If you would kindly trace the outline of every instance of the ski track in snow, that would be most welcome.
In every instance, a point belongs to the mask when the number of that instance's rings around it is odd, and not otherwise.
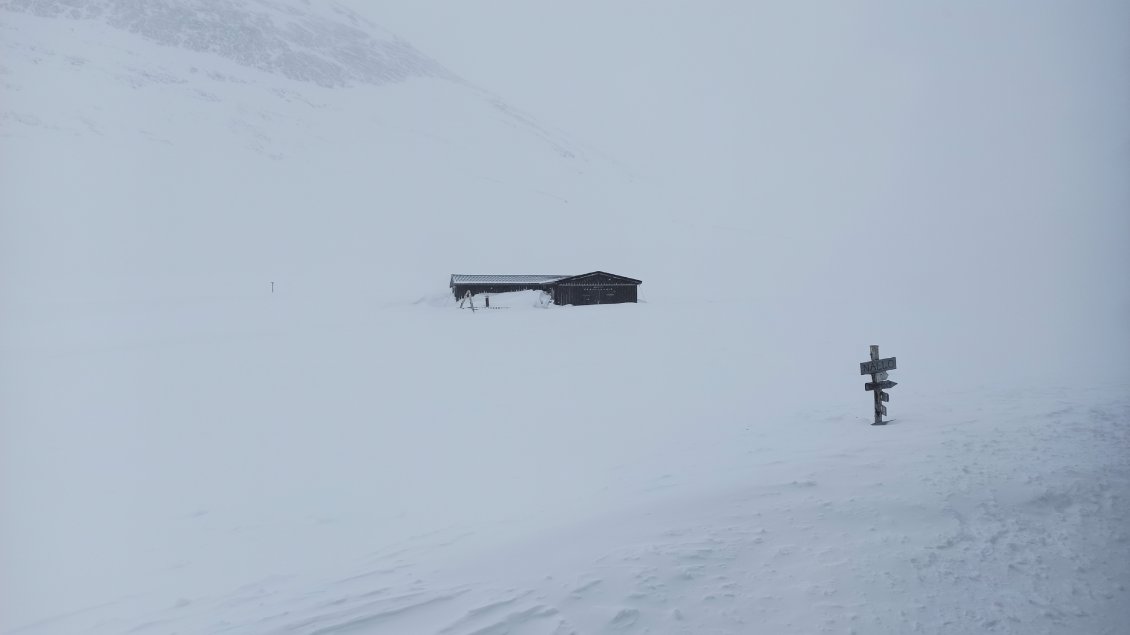
[[[899,633],[918,632],[1117,633],[1127,619],[1130,549],[1127,504],[1130,487],[1130,402],[1081,403],[1024,394],[990,403],[965,417],[945,411],[938,420],[898,423],[879,430],[861,424],[857,446],[785,465],[770,460],[750,471],[771,478],[689,498],[679,496],[560,530],[561,534],[475,556],[470,562],[438,564],[431,557],[459,538],[446,530],[366,558],[356,569],[328,579],[270,578],[222,596],[179,601],[139,617],[132,602],[115,603],[16,630],[11,634],[86,633],[252,633],[326,635],[377,633],[495,634],[816,632]],[[1035,411],[1032,402],[1053,402]]]

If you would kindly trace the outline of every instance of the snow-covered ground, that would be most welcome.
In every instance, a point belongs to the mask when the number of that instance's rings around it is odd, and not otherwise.
[[[506,1],[387,6],[271,0],[95,1],[13,0],[0,8],[0,633],[186,633],[1122,633],[1130,618],[1130,265],[1127,171],[1127,9],[1115,3],[1068,10],[1050,5],[901,9],[870,3],[815,12],[738,2],[713,5],[573,2],[571,11]],[[643,279],[639,305],[546,307],[536,292],[495,296],[490,311],[461,310],[445,288],[450,273],[582,272],[599,269]],[[858,366],[872,343],[899,359],[888,427],[873,427]]]
[[[5,430],[6,497],[5,554],[9,631],[18,633],[227,632],[295,633],[814,632],[1121,632],[1128,599],[1130,403],[1122,384],[1032,389],[999,382],[984,388],[941,388],[905,354],[891,405],[894,424],[872,428],[852,349],[832,360],[817,344],[799,345],[788,359],[753,335],[727,341],[669,336],[713,327],[740,334],[752,312],[654,304],[473,312],[424,304],[375,309],[352,318],[330,318],[281,293],[249,306],[224,305],[227,328],[155,338],[119,334],[101,347],[42,347],[11,357],[21,373],[4,376],[10,425]],[[777,337],[805,340],[781,325]]]

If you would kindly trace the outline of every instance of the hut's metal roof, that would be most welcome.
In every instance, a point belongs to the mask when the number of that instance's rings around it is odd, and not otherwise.
[[[642,284],[642,281],[632,278],[615,274],[611,274],[603,271],[596,271],[572,276],[556,281],[566,285],[583,285],[586,279],[603,277],[614,280],[618,280],[620,282],[608,283],[599,283],[602,284],[610,284],[613,286],[636,285]]]
[[[544,284],[571,277],[568,275],[485,275],[452,274],[450,285],[486,285],[509,284]]]

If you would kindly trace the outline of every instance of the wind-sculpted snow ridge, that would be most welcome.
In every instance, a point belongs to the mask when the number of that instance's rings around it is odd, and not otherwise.
[[[340,87],[355,84],[379,85],[419,77],[455,78],[452,74],[402,40],[348,10],[331,3],[316,7],[269,0],[12,0],[6,7],[42,17],[99,20],[112,26],[144,37],[163,45],[216,54],[245,66],[326,87]]]
[[[829,411],[800,422],[825,441],[816,444],[794,427],[761,429],[759,446],[729,453],[743,479],[692,491],[686,476],[659,472],[631,487],[633,501],[600,517],[561,526],[537,538],[494,547],[467,558],[465,549],[499,530],[491,526],[439,528],[358,556],[351,564],[315,575],[267,576],[204,596],[136,596],[52,618],[11,632],[26,635],[77,633],[222,633],[508,635],[591,633],[1120,633],[1123,628],[1128,585],[1127,496],[1130,474],[1123,462],[1130,442],[1130,403],[1104,389],[1077,395],[1047,391],[997,391],[962,395],[968,414],[939,402],[920,402],[921,416],[892,424],[886,437],[866,436],[866,420],[851,421]]]

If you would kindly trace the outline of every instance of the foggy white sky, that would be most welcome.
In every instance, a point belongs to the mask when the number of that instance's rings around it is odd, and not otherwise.
[[[706,231],[680,234],[679,243],[702,241],[693,251],[722,270],[785,266],[797,287],[847,307],[867,271],[882,270],[888,311],[908,307],[938,316],[951,310],[984,323],[1044,324],[1041,335],[1079,333],[1081,324],[1101,324],[1122,334],[1114,345],[1130,353],[1125,335],[1130,319],[1130,8],[1125,2],[851,2],[587,2],[550,4],[497,0],[490,2],[378,3],[362,9],[461,75],[623,161],[664,190],[670,214],[680,207]],[[764,259],[741,251],[773,255]]]
[[[136,152],[111,134],[116,161],[93,168],[76,141],[55,155],[38,139],[18,159],[8,152],[14,191],[40,212],[9,215],[9,272],[34,270],[33,261],[56,274],[106,280],[161,271],[122,293],[168,286],[169,276],[196,277],[204,286],[302,271],[311,287],[360,288],[378,262],[405,269],[404,277],[375,281],[374,296],[439,291],[451,270],[549,271],[603,267],[646,279],[645,298],[691,301],[735,294],[812,319],[844,319],[878,311],[903,329],[947,329],[951,336],[976,331],[1029,348],[1090,337],[1092,349],[1130,350],[1130,211],[1130,8],[1119,2],[898,3],[594,2],[543,4],[491,0],[484,2],[346,2],[462,77],[492,92],[587,148],[622,162],[637,179],[626,188],[593,165],[582,179],[565,164],[540,163],[545,148],[515,144],[497,134],[513,127],[466,105],[472,98],[444,88],[423,98],[395,86],[377,93],[345,88],[311,98],[341,106],[315,124],[306,110],[280,115],[280,104],[205,82],[199,91],[221,91],[222,108],[155,90],[125,92],[114,102],[99,73],[122,74],[110,64],[91,64],[82,75],[62,74],[57,89],[30,81],[44,96],[39,103],[13,91],[12,104],[49,122],[66,119],[148,136]],[[576,243],[531,239],[537,228],[586,216],[608,220],[601,234]],[[237,161],[225,145],[246,136],[288,161]],[[162,45],[153,63],[178,71],[212,62]],[[12,294],[63,293],[64,284],[12,281]],[[57,174],[75,190],[41,187]],[[88,135],[89,156],[108,156]],[[478,247],[497,238],[503,248]]]
[[[162,584],[162,609],[194,594],[224,592],[287,564],[299,571],[382,547],[449,519],[521,517],[540,499],[555,514],[591,506],[604,484],[630,484],[619,466],[647,466],[649,479],[688,459],[713,475],[720,447],[744,466],[748,425],[783,431],[807,446],[812,414],[868,411],[855,366],[874,342],[900,361],[895,406],[952,424],[960,390],[1034,388],[1049,403],[1080,379],[1130,384],[1130,4],[1123,2],[577,2],[345,1],[455,73],[530,114],[524,122],[464,85],[433,78],[389,84],[300,81],[276,68],[175,44],[230,38],[225,20],[158,20],[156,36],[107,23],[0,9],[0,424],[0,497],[12,502],[0,572],[20,579],[19,616],[5,608],[0,617],[21,624]],[[599,268],[644,279],[639,306],[466,313],[445,305],[449,273],[576,273]],[[300,21],[308,10],[340,21],[330,4],[279,1],[231,4],[248,24],[274,24],[255,10]],[[277,28],[248,54],[267,61],[306,31]],[[546,407],[545,389],[597,397],[575,409]],[[118,2],[140,20],[157,4]],[[531,120],[563,132],[547,136]]]

